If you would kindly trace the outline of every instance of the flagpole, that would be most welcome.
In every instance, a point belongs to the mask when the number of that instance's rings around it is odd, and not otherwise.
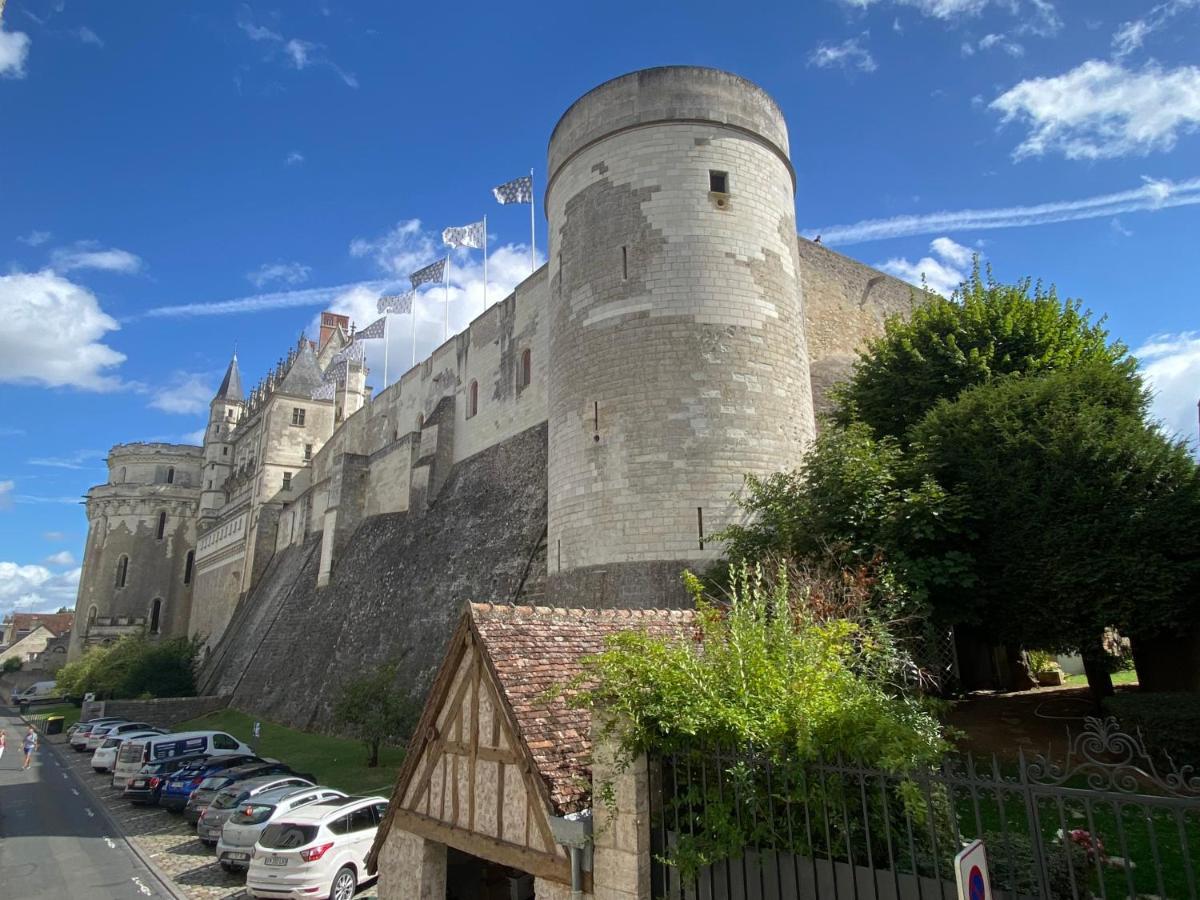
[[[388,319],[388,314],[384,313],[384,341],[385,345],[383,383],[383,390],[386,390],[388,379],[388,354],[389,350]]]
[[[486,310],[488,305],[488,255],[487,232],[487,218],[484,214],[483,221],[483,239],[484,261],[483,271],[484,279],[483,309]]]
[[[533,181],[534,171],[531,167],[530,172],[531,238],[531,276],[535,270],[536,248],[535,209],[535,198],[533,186]]]
[[[410,304],[410,308],[412,331],[412,357],[411,366],[415,368],[416,354],[416,342],[415,327],[417,315],[417,303],[418,295],[414,288]]]
[[[449,279],[451,264],[451,259],[448,253],[446,257],[446,263],[444,271],[444,326],[443,343],[448,339],[448,304],[449,300],[448,295]]]

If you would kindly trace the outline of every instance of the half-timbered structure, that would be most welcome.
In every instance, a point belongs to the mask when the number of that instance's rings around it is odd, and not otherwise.
[[[429,696],[393,795],[388,818],[380,828],[370,863],[380,871],[380,898],[439,900],[449,896],[558,898],[569,896],[572,874],[570,852],[554,840],[553,822],[591,808],[592,799],[592,727],[590,711],[571,707],[566,686],[582,671],[580,660],[603,649],[607,636],[629,628],[682,637],[691,633],[693,613],[679,610],[593,610],[472,604],[461,618]],[[631,829],[612,829],[609,860],[604,866],[599,847],[594,879],[589,872],[581,885],[591,896],[637,897],[637,892],[601,889],[605,872],[620,870],[619,855],[640,853],[637,847],[617,847],[615,841]]]

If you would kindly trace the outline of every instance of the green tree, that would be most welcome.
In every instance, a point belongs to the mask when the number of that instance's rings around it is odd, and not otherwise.
[[[99,697],[117,699],[191,696],[195,694],[194,670],[201,643],[196,639],[178,638],[152,641],[141,635],[129,635],[110,645],[91,648],[83,656],[59,670],[56,679],[66,695],[80,698],[89,691]]]
[[[348,729],[363,742],[368,752],[368,767],[378,767],[381,747],[385,744],[398,745],[407,741],[420,713],[420,706],[411,696],[396,687],[398,664],[393,661],[349,682],[343,689],[334,710],[336,724]]]
[[[1101,643],[1105,627],[1115,627],[1131,638],[1176,632],[1200,613],[1200,476],[1183,443],[1166,438],[1147,418],[1149,395],[1139,378],[1102,362],[1025,378],[1010,377],[982,384],[938,405],[910,432],[913,448],[910,479],[936,480],[966,513],[962,529],[942,535],[945,550],[971,560],[970,590],[975,614],[989,631],[1002,639],[1054,650],[1078,649],[1083,656],[1093,693],[1101,697],[1112,692]],[[951,609],[964,592],[952,583],[934,591],[935,604]]]
[[[889,436],[905,441],[907,432],[941,399],[952,399],[966,388],[1009,374],[1037,375],[1090,362],[1104,362],[1128,374],[1137,366],[1120,342],[1110,343],[1102,321],[1094,322],[1077,300],[1060,301],[1053,287],[1047,290],[1027,279],[1012,285],[1001,284],[981,274],[977,260],[972,274],[951,299],[934,296],[914,309],[909,319],[890,318],[881,337],[871,342],[856,364],[852,378],[836,392],[834,418],[839,424],[866,423],[877,437]]]
[[[3,673],[10,673],[18,671],[22,668],[22,660],[17,657],[11,657],[4,660],[2,669]]]

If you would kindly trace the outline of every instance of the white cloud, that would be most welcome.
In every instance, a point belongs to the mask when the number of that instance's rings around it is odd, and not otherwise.
[[[1021,17],[1023,21],[1020,30],[1045,36],[1055,34],[1063,26],[1054,5],[1050,0],[1029,0],[1025,4],[1018,0],[841,0],[843,5],[859,11],[864,11],[877,4],[907,7],[915,10],[921,15],[947,22],[952,22],[978,16],[991,6]]]
[[[0,510],[5,510],[11,508],[13,504],[13,491],[15,487],[14,481],[10,480],[0,481]]]
[[[75,451],[64,456],[50,457],[36,457],[28,460],[29,465],[77,470],[94,468],[96,464],[92,461],[103,459],[106,454],[99,450],[84,449]]]
[[[1171,18],[1189,9],[1200,6],[1200,0],[1167,0],[1152,7],[1143,18],[1124,22],[1119,25],[1112,37],[1112,44],[1114,56],[1120,59],[1140,48],[1151,34],[1162,29]]]
[[[1118,217],[1113,217],[1110,221],[1110,229],[1116,234],[1122,237],[1131,237],[1134,233],[1132,230],[1124,226]]]
[[[206,411],[215,393],[214,389],[204,374],[177,372],[171,378],[170,385],[157,391],[149,403],[150,407],[166,412],[176,414],[194,414]]]
[[[934,292],[944,296],[950,296],[966,278],[975,251],[958,243],[943,235],[931,242],[930,248],[932,255],[924,257],[914,263],[903,257],[892,258],[875,266],[881,270],[919,287],[924,285]]]
[[[35,247],[46,243],[52,236],[50,232],[34,230],[27,235],[17,237],[18,241],[27,245]]]
[[[356,287],[366,287],[373,290],[380,290],[393,283],[386,280],[374,280],[327,287],[271,292],[220,301],[207,301],[155,307],[146,311],[143,315],[149,318],[166,318],[234,315],[281,309],[326,306],[331,300]]]
[[[294,166],[302,164],[305,160],[304,154],[294,150],[289,152],[284,161],[285,166]]]
[[[877,64],[869,51],[858,42],[867,38],[865,33],[859,38],[850,38],[839,44],[824,42],[818,45],[809,55],[808,64],[820,68],[839,67],[847,70],[854,69],[865,72],[874,72],[877,68]]]
[[[180,441],[185,444],[194,445],[202,445],[207,432],[207,428],[203,427],[194,431],[186,433],[180,436]]]
[[[38,384],[52,387],[67,386],[96,391],[113,390],[120,386],[120,379],[107,373],[124,361],[126,356],[101,342],[106,334],[119,328],[117,322],[102,311],[95,296],[86,289],[49,270],[36,273],[18,273],[0,277],[0,320],[5,324],[0,330],[0,383]]]
[[[1200,330],[1174,334],[1162,334],[1153,336],[1132,352],[1139,360],[1141,369],[1155,393],[1151,412],[1161,420],[1169,432],[1188,439],[1192,446],[1196,446],[1197,424],[1197,400],[1200,393]]]
[[[424,287],[415,300],[416,360],[421,361],[444,342],[444,315],[451,336],[462,331],[484,311],[484,288],[482,258],[478,251],[453,251],[447,290],[438,284]],[[419,219],[403,221],[379,238],[354,240],[350,248],[352,255],[372,259],[380,270],[398,277],[394,283],[407,287],[407,274],[448,252],[437,245],[436,236],[422,231]],[[487,305],[505,299],[530,273],[529,245],[512,243],[489,248]],[[395,382],[413,361],[413,318],[410,314],[389,316],[388,357],[388,382]],[[335,298],[328,309],[348,316],[360,328],[378,319],[377,304],[380,290],[357,285]],[[367,363],[372,373],[368,380],[378,391],[383,389],[384,341],[366,341]],[[315,317],[309,330],[315,335],[318,321]],[[538,255],[537,265],[544,263],[544,256]]]
[[[1184,66],[1166,72],[1153,63],[1137,72],[1107,61],[1089,60],[1063,75],[1024,80],[992,101],[990,107],[1002,114],[1004,123],[1019,121],[1026,124],[1030,131],[1013,153],[1015,159],[1057,152],[1069,159],[1101,159],[1171,150],[1180,135],[1190,133],[1200,126],[1200,67]]]
[[[83,43],[101,47],[105,46],[103,40],[90,28],[86,26],[81,26],[72,33]]]
[[[811,239],[819,234],[826,244],[849,244],[872,240],[954,231],[1024,227],[1096,218],[1107,218],[1115,215],[1200,204],[1200,177],[1178,182],[1143,177],[1143,185],[1134,189],[1070,201],[1059,201],[1023,206],[936,212],[927,214],[898,216],[886,219],[869,219],[854,223],[804,231],[803,235]]]
[[[45,565],[62,566],[70,566],[75,565],[75,559],[70,551],[64,550],[49,556],[43,561]]]
[[[82,269],[91,269],[128,274],[138,273],[143,264],[140,257],[126,250],[115,248],[102,249],[93,241],[81,241],[68,248],[58,248],[51,255],[51,264],[56,271],[65,272]]]
[[[978,47],[981,51],[993,49],[998,49],[1011,56],[1016,57],[1021,57],[1025,53],[1023,45],[1013,40],[1002,33],[989,33],[978,41]]]
[[[25,66],[28,56],[30,44],[30,39],[24,32],[6,31],[0,19],[0,77],[17,79],[24,78],[26,74]]]
[[[325,53],[323,45],[295,37],[285,37],[282,33],[258,24],[254,21],[249,7],[243,6],[237,17],[237,25],[252,41],[268,43],[274,47],[273,53],[278,53],[293,69],[302,70],[314,65],[329,68],[349,87],[356,88],[360,85],[355,75],[344,70]]]
[[[293,285],[302,283],[308,280],[312,269],[308,266],[297,262],[288,262],[278,261],[274,263],[264,263],[256,272],[247,273],[246,278],[256,287],[261,288],[265,285],[272,282],[280,282]]]
[[[61,541],[66,539],[67,535],[65,532],[59,531],[47,531],[43,533],[43,538],[48,541]]]
[[[8,561],[0,561],[0,615],[16,611],[28,612],[52,611],[60,607],[73,607],[76,600],[81,569],[77,568],[58,574],[41,565],[23,565]]]

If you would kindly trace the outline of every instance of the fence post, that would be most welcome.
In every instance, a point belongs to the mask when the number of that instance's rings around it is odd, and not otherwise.
[[[1019,751],[1019,782],[1021,793],[1025,803],[1031,850],[1034,862],[1039,897],[1050,898],[1049,877],[1043,844],[1044,838],[1040,824],[1040,815],[1037,805],[1037,799],[1028,775],[1026,756],[1022,747]]]

